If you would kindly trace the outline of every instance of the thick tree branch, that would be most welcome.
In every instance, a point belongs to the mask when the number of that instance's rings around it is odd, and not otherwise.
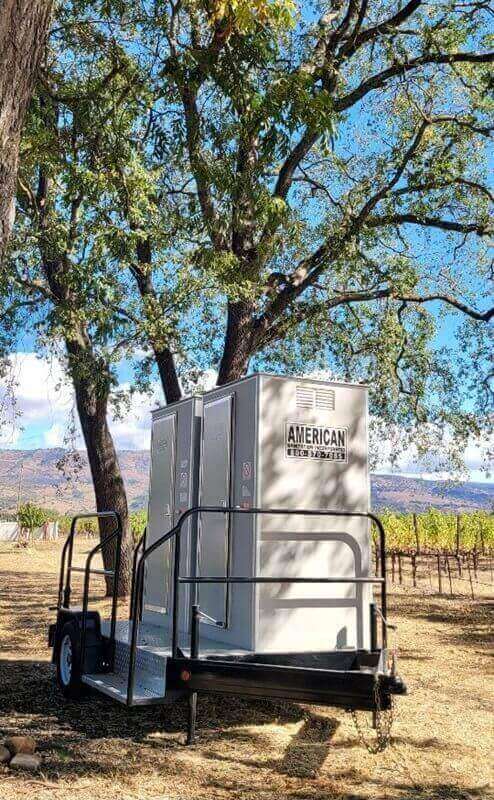
[[[395,32],[398,27],[412,15],[422,4],[424,0],[411,0],[406,5],[395,14],[384,21],[370,28],[365,29],[355,35],[355,30],[353,34],[342,47],[337,55],[337,59],[340,63],[343,57],[347,58],[351,56],[363,45],[368,42],[373,40],[379,36]]]
[[[435,217],[410,213],[397,213],[393,214],[367,217],[366,226],[374,228],[389,225],[411,224],[462,233],[473,233],[479,236],[485,236],[492,233],[492,229],[487,224],[474,222],[469,223],[459,222],[452,220],[447,220]]]
[[[311,128],[307,128],[299,141],[289,154],[279,171],[277,180],[273,194],[277,197],[285,199],[292,184],[294,173],[299,165],[319,138],[319,133]]]
[[[486,53],[468,53],[432,54],[421,56],[405,62],[395,64],[368,79],[347,94],[335,100],[334,108],[338,113],[353,106],[370,92],[384,87],[391,78],[405,74],[422,66],[461,63],[473,63],[488,64],[494,62],[494,52]]]
[[[441,293],[424,295],[416,294],[403,294],[398,292],[394,286],[388,286],[379,288],[369,287],[359,291],[342,291],[324,301],[324,309],[328,312],[342,306],[350,306],[365,302],[371,302],[382,299],[390,299],[394,301],[398,301],[402,304],[421,304],[438,301],[451,306],[477,321],[488,322],[494,317],[494,307],[482,312],[476,310],[457,298],[450,295]],[[272,343],[282,335],[282,324],[277,316],[271,319],[269,323],[258,329],[255,344],[258,349]],[[293,310],[291,320],[296,324],[308,319],[307,307]]]
[[[406,295],[398,294],[393,297],[406,303],[416,303],[421,304],[436,301],[440,301],[457,309],[463,313],[479,321],[487,322],[494,317],[494,307],[482,312],[477,311],[451,295],[437,293],[429,295],[420,295],[408,294]]]
[[[186,79],[183,83],[179,84],[185,115],[187,138],[187,144],[191,169],[197,185],[198,197],[203,217],[213,245],[219,249],[224,249],[226,243],[219,227],[219,222],[212,198],[207,176],[207,164],[202,153],[200,137],[200,117],[197,105],[197,96],[190,82]]]
[[[136,250],[137,262],[132,265],[131,270],[135,278],[143,304],[143,312],[145,317],[151,325],[152,332],[148,334],[150,343],[154,353],[163,389],[167,403],[175,402],[181,398],[182,394],[175,366],[173,353],[167,344],[164,332],[166,328],[162,313],[152,280],[151,265],[152,260],[151,241],[147,238],[138,240]]]
[[[389,181],[380,188],[363,206],[358,216],[358,223],[359,225],[368,217],[370,213],[381,200],[385,198],[401,178],[408,164],[417,150],[422,140],[424,134],[429,124],[425,119],[419,127],[412,141]]]
[[[454,187],[455,186],[464,186],[486,196],[490,202],[494,203],[494,195],[487,187],[480,183],[457,176],[453,176],[451,180],[437,181],[427,181],[423,183],[415,184],[409,184],[394,190],[390,192],[390,196],[396,197],[411,194],[421,193]]]

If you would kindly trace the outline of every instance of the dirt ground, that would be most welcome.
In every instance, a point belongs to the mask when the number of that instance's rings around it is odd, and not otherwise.
[[[253,800],[399,800],[467,800],[471,798],[494,798],[490,785],[494,746],[494,686],[491,649],[494,600],[491,589],[484,585],[482,598],[473,601],[465,597],[441,597],[394,586],[389,614],[399,626],[399,669],[409,687],[409,697],[399,699],[393,730],[393,745],[382,755],[370,755],[359,743],[351,717],[343,711],[270,702],[250,702],[221,698],[199,698],[198,743],[192,748],[183,747],[186,705],[127,710],[100,696],[91,694],[79,704],[63,702],[55,686],[46,643],[47,623],[53,619],[60,545],[47,543],[23,549],[0,543],[0,737],[12,734],[30,734],[36,738],[44,761],[41,774],[15,774],[0,766],[0,799],[108,800],[226,798]],[[82,541],[80,549],[87,551],[91,543]]]

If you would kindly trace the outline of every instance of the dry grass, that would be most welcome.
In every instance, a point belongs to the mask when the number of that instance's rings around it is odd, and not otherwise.
[[[494,600],[485,587],[483,599],[423,597],[408,589],[392,595],[392,616],[400,626],[400,670],[410,687],[410,697],[400,699],[392,749],[381,755],[371,755],[359,746],[350,716],[340,711],[278,703],[199,698],[199,743],[191,749],[183,746],[185,705],[127,710],[94,694],[79,704],[63,702],[55,687],[46,644],[46,628],[54,613],[47,609],[55,600],[59,545],[48,544],[20,550],[5,544],[0,552],[0,735],[26,732],[36,737],[43,756],[42,774],[24,775],[0,772],[0,799],[113,800],[181,798],[247,798],[253,800],[363,800],[367,798],[421,800],[463,800],[494,797],[488,787],[494,737],[492,655],[487,647]]]

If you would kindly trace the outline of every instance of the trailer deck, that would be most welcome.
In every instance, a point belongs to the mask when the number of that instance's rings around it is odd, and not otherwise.
[[[380,544],[380,576],[289,577],[285,576],[180,576],[180,536],[183,524],[192,514],[287,514],[286,509],[247,509],[224,507],[196,507],[183,513],[175,527],[146,548],[143,539],[135,550],[129,621],[116,621],[117,583],[115,579],[111,619],[102,623],[97,612],[88,609],[92,557],[110,540],[117,538],[114,576],[118,576],[122,528],[116,512],[104,514],[116,518],[117,528],[90,551],[86,561],[82,609],[70,608],[73,540],[77,518],[73,522],[62,556],[57,621],[50,629],[49,640],[62,689],[72,698],[81,684],[93,688],[128,706],[162,704],[183,694],[189,698],[188,744],[194,741],[198,692],[308,702],[354,710],[370,710],[375,716],[392,707],[392,695],[406,694],[406,686],[387,661],[387,632],[386,601],[385,533],[381,522],[371,513],[311,509],[290,511],[294,515],[335,516],[368,516],[378,527]],[[380,585],[382,606],[371,603],[369,623],[371,648],[345,648],[317,652],[297,651],[297,644],[288,652],[258,652],[230,646],[204,636],[200,642],[200,622],[211,619],[193,602],[187,634],[179,630],[181,585],[253,583],[285,584],[290,583]],[[148,556],[173,538],[174,558],[171,626],[158,627],[142,619],[144,569]],[[378,646],[378,627],[382,640]]]
[[[170,643],[170,632],[149,623],[140,623],[132,705],[161,704],[181,694],[200,692],[218,692],[256,697],[268,697],[371,710],[376,709],[376,674],[384,669],[382,652],[347,650],[307,653],[255,653],[239,648],[225,647],[223,643],[208,639],[203,641],[200,658],[192,655],[190,643],[179,646],[180,656],[173,658]],[[132,631],[132,622],[122,621],[116,625],[115,654],[112,671],[82,675],[82,682],[123,704],[127,704],[127,697]],[[377,701],[382,709],[390,706],[389,693],[393,681],[378,679],[378,688],[382,695]],[[109,645],[110,622],[104,621],[101,626],[105,647]]]

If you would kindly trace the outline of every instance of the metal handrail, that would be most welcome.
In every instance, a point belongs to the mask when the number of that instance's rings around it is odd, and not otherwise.
[[[71,583],[71,573],[79,570],[72,567],[73,549],[73,544],[77,523],[80,519],[115,519],[117,528],[97,544],[89,553],[84,568],[84,586],[83,590],[81,644],[80,653],[80,665],[82,670],[84,662],[89,589],[90,567],[93,556],[110,541],[118,536],[117,548],[114,569],[114,582],[113,586],[110,636],[111,654],[114,650],[116,627],[116,615],[118,596],[118,584],[120,569],[122,530],[122,523],[120,513],[114,510],[81,514],[73,517],[69,533],[62,550],[57,607],[57,613],[63,608],[70,609]]]
[[[119,513],[115,511],[104,511],[102,512],[87,513],[77,515],[72,518],[69,534],[65,542],[62,550],[57,607],[57,612],[62,607],[69,608],[71,591],[70,582],[70,573],[72,565],[73,547],[73,543],[77,522],[82,519],[101,518],[114,518],[121,527],[121,521]],[[67,551],[69,551],[67,565],[67,576],[65,573],[65,563]]]
[[[136,567],[139,551],[142,547],[143,551],[144,551],[147,532],[147,526],[146,526],[143,533],[138,542],[134,550],[133,559],[131,584],[130,599],[129,616],[129,620],[132,620],[134,616],[134,607],[135,601],[134,592],[136,569]]]
[[[86,636],[88,605],[89,585],[91,572],[90,569],[91,562],[95,554],[111,541],[117,537],[117,544],[114,569],[111,616],[110,623],[109,649],[111,662],[113,662],[115,646],[116,632],[116,617],[118,598],[118,585],[120,573],[122,527],[120,515],[117,515],[117,528],[103,540],[98,543],[89,553],[86,560],[82,606],[81,633],[80,660],[80,668],[82,673],[84,662]]]
[[[297,584],[301,583],[316,584],[322,583],[333,584],[351,583],[358,584],[382,584],[384,578],[373,576],[368,578],[364,577],[347,577],[343,576],[335,577],[265,577],[264,576],[255,578],[238,576],[220,577],[196,577],[189,576],[178,578],[179,583],[188,584],[204,584],[217,583],[221,584],[240,583],[293,583]]]
[[[137,565],[133,589],[135,601],[131,597],[131,605],[135,613],[131,620],[132,628],[130,644],[129,665],[127,688],[127,705],[132,705],[137,649],[138,623],[141,613],[144,566],[147,559],[153,552],[172,538],[176,537],[174,552],[173,606],[172,611],[172,655],[175,659],[179,655],[178,640],[178,607],[180,583],[229,582],[259,583],[266,582],[329,583],[334,582],[359,583],[378,583],[381,588],[381,603],[382,617],[386,619],[387,611],[386,565],[385,531],[380,519],[370,512],[348,512],[337,510],[305,509],[270,509],[254,508],[246,509],[224,506],[213,506],[205,507],[197,506],[185,511],[172,529],[163,535],[144,550]],[[359,518],[366,518],[375,523],[379,531],[380,551],[380,577],[376,578],[315,579],[303,578],[293,579],[289,577],[266,580],[262,578],[247,578],[239,580],[228,578],[187,578],[182,580],[179,574],[180,566],[180,540],[183,524],[188,517],[200,513],[249,514],[323,516]],[[387,625],[382,621],[382,643],[385,648],[387,639]]]

